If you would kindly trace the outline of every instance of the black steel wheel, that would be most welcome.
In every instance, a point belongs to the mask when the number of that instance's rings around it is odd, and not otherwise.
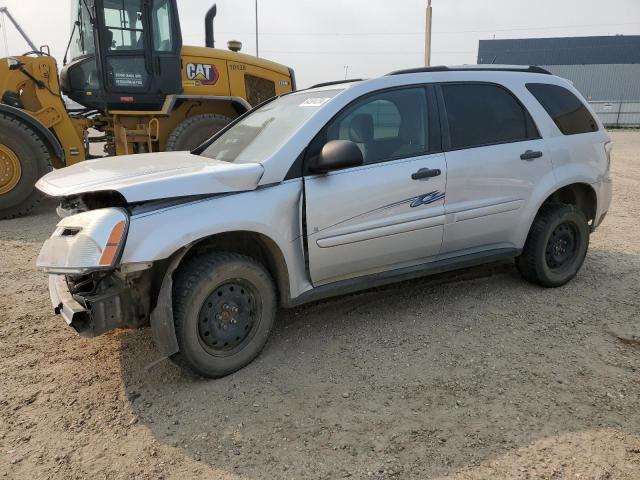
[[[264,347],[274,322],[276,307],[276,296],[274,284],[267,270],[258,262],[248,257],[232,253],[221,253],[215,252],[191,258],[176,273],[173,291],[174,322],[180,351],[171,358],[177,363],[188,368],[205,377],[218,378],[234,372],[251,362]]]
[[[558,204],[549,204],[542,207],[532,225],[522,253],[516,260],[516,266],[526,280],[547,287],[557,287],[565,284],[575,276],[583,264],[589,246],[589,227],[584,214],[572,205]]]
[[[259,323],[258,320],[261,314],[259,302],[255,300],[258,293],[253,285],[245,281],[237,279],[231,282],[222,284],[213,291],[205,301],[200,311],[198,327],[200,339],[203,345],[212,355],[221,356],[228,356],[243,348],[251,339]]]

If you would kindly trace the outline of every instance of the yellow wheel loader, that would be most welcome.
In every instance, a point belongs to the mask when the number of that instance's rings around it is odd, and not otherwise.
[[[215,4],[205,16],[206,47],[183,46],[176,0],[72,0],[72,30],[63,67],[58,76],[56,60],[49,55],[47,47],[36,48],[6,9],[0,9],[13,23],[33,50],[22,55],[0,60],[0,219],[25,215],[41,198],[34,186],[37,179],[52,168],[58,168],[91,158],[90,145],[102,143],[105,156],[172,150],[191,150],[252,107],[276,95],[295,90],[294,72],[285,66],[238,52],[240,42],[228,42],[230,50],[214,49],[213,21],[216,13]],[[76,108],[67,107],[63,94],[76,103]]]

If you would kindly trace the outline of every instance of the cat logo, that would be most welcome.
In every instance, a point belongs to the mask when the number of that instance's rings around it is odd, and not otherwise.
[[[215,85],[219,78],[219,73],[215,66],[211,64],[198,64],[188,63],[186,66],[186,73],[187,81],[182,83],[187,86]]]

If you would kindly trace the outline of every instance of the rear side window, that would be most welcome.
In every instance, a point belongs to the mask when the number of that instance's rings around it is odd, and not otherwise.
[[[464,83],[460,84],[441,84],[445,104],[451,145],[451,149],[459,149],[521,141],[540,138],[538,132],[530,115],[517,99],[507,90],[499,86],[491,84],[477,84]]]
[[[571,135],[598,131],[598,125],[591,114],[579,98],[566,88],[557,85],[545,84],[531,83],[526,85],[527,88],[543,107],[553,120],[557,126],[564,135]]]

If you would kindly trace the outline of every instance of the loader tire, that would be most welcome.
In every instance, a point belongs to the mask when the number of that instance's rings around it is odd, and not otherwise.
[[[23,122],[9,115],[0,114],[0,219],[8,219],[18,217],[26,214],[41,201],[44,195],[35,188],[36,181],[52,169],[50,155],[46,146],[36,132]]]
[[[186,119],[177,126],[170,135],[165,146],[165,151],[190,151],[194,149],[230,123],[232,119],[226,116],[217,114],[201,114]]]

